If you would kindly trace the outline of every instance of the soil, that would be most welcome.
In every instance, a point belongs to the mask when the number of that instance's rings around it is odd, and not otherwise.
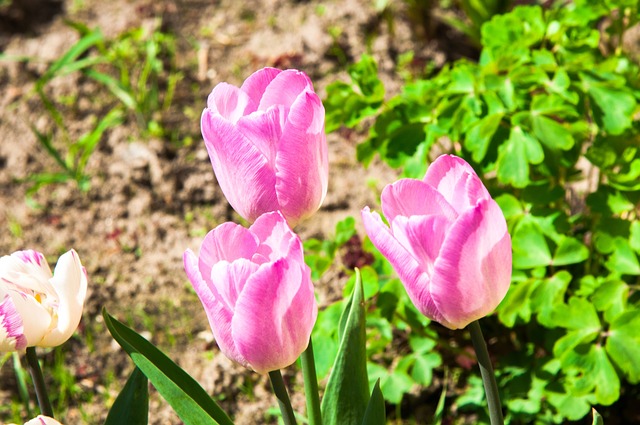
[[[132,368],[131,361],[106,331],[101,315],[102,308],[142,333],[192,375],[233,416],[237,424],[276,423],[266,412],[277,405],[266,379],[235,364],[220,354],[214,342],[203,310],[183,271],[182,254],[187,247],[198,251],[204,233],[222,222],[240,219],[228,205],[215,180],[199,129],[199,116],[211,88],[223,81],[238,85],[255,70],[265,66],[305,70],[323,98],[327,84],[337,80],[348,81],[344,67],[368,50],[377,60],[389,96],[396,92],[403,81],[395,71],[400,53],[414,50],[417,67],[432,61],[438,66],[458,53],[437,37],[427,41],[401,2],[391,2],[386,13],[379,12],[371,0],[318,1],[272,0],[239,2],[234,0],[110,0],[15,0],[0,7],[0,64],[0,253],[30,248],[45,253],[52,269],[59,254],[74,248],[87,270],[90,283],[82,321],[76,335],[59,350],[38,350],[47,373],[59,380],[68,375],[67,400],[53,406],[64,424],[101,423]],[[67,24],[70,20],[101,30],[108,39],[134,28],[155,28],[176,36],[176,64],[182,75],[170,108],[159,119],[168,131],[164,137],[143,136],[133,117],[105,133],[87,164],[86,173],[91,176],[89,191],[81,192],[73,181],[44,187],[28,198],[25,178],[36,173],[58,171],[56,161],[40,146],[31,127],[61,135],[34,90],[36,80],[79,39],[78,32]],[[355,147],[367,133],[363,130],[341,130],[327,136],[330,150],[330,180],[328,194],[320,212],[296,229],[302,238],[331,236],[337,222],[350,215],[357,216],[364,205],[376,206],[379,189],[396,178],[396,172],[375,161],[367,170],[355,161]],[[47,89],[51,99],[73,99],[63,107],[72,141],[91,129],[96,117],[108,112],[107,91],[78,72],[54,80]],[[0,422],[14,419],[11,406],[18,398],[14,371],[9,360],[0,370]],[[346,280],[339,261],[316,285],[322,307],[335,299]],[[179,424],[180,419],[152,389],[150,424]],[[294,409],[305,411],[301,391],[293,391]],[[284,376],[296,389],[301,381],[292,367]]]

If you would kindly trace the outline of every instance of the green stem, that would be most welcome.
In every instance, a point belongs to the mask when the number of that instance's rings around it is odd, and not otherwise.
[[[486,344],[478,321],[474,321],[467,326],[469,330],[480,368],[482,378],[488,405],[491,425],[503,425],[504,421],[501,406],[496,380],[489,356]]]
[[[273,390],[277,398],[282,415],[283,420],[285,425],[295,425],[296,423],[295,417],[285,385],[280,370],[276,370],[269,372],[269,376]]]
[[[311,338],[310,337],[308,348],[301,354],[301,362],[304,381],[304,386],[306,398],[308,421],[309,425],[322,425],[322,421],[319,394],[313,350]]]
[[[26,352],[27,365],[34,385],[38,402],[42,415],[53,418],[53,410],[47,394],[44,378],[38,360],[35,347],[27,347]]]

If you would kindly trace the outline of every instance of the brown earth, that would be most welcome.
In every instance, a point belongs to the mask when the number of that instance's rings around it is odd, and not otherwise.
[[[402,2],[393,3],[389,13],[382,15],[371,0],[321,1],[271,0],[239,2],[232,0],[117,0],[106,2],[91,0],[14,0],[12,6],[0,6],[0,50],[7,56],[0,63],[0,254],[28,248],[44,252],[53,268],[58,255],[74,247],[86,268],[91,282],[79,333],[57,351],[38,350],[45,363],[45,372],[59,379],[68,374],[68,400],[55,411],[64,424],[101,423],[132,368],[130,360],[107,332],[100,314],[103,308],[141,332],[196,378],[235,418],[237,424],[276,423],[265,411],[277,405],[265,378],[244,370],[218,353],[200,303],[183,272],[182,255],[186,248],[198,249],[204,233],[224,221],[239,220],[218,188],[199,130],[199,115],[214,84],[224,81],[238,85],[255,70],[265,66],[300,69],[309,74],[322,98],[328,82],[347,79],[344,66],[368,50],[377,59],[388,94],[396,92],[403,80],[394,72],[399,54],[413,49],[417,65],[433,61],[439,65],[456,53],[437,41],[427,42],[416,33]],[[85,194],[72,182],[42,187],[29,202],[25,196],[29,185],[21,180],[34,173],[57,171],[57,165],[37,141],[31,126],[44,133],[56,127],[34,91],[34,83],[52,63],[80,38],[66,20],[100,28],[108,39],[136,27],[158,28],[175,35],[178,46],[176,63],[183,76],[170,109],[160,118],[172,137],[142,137],[134,118],[107,132],[87,164],[92,186]],[[366,169],[355,161],[355,147],[366,132],[343,130],[329,135],[330,179],[328,194],[320,213],[297,229],[302,238],[331,236],[336,222],[350,215],[357,216],[363,205],[375,205],[381,186],[395,179],[396,173],[378,162]],[[105,90],[77,72],[54,80],[47,89],[51,99],[73,98],[65,111],[71,139],[82,136],[107,109]],[[18,406],[16,379],[9,359],[0,370],[0,422],[16,419],[11,406]],[[321,305],[333,300],[346,280],[337,263],[316,285]],[[152,396],[150,422],[154,424],[177,424],[181,421],[156,393]],[[293,392],[294,409],[305,410],[301,391]],[[301,384],[293,367],[285,372],[294,389]]]

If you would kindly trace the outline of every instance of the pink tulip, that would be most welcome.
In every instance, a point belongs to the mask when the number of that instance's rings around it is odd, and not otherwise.
[[[423,180],[403,179],[385,187],[382,193],[382,209],[390,225],[385,225],[378,213],[371,213],[367,206],[361,212],[367,234],[375,246],[390,262],[398,274],[415,306],[426,316],[451,329],[462,328],[493,311],[505,296],[510,284],[512,264],[511,241],[504,216],[472,168],[463,159],[450,155],[443,155],[431,164]]]
[[[324,108],[309,79],[304,73],[296,70],[280,70],[272,68],[264,68],[251,75],[240,88],[224,83],[217,84],[210,95],[201,119],[201,129],[216,177],[222,190],[232,207],[245,219],[253,223],[263,213],[280,210],[292,227],[318,210],[327,192],[328,172],[328,162],[326,138],[324,131]]]
[[[19,351],[31,346],[50,347],[58,346],[68,340],[77,327],[81,318],[87,287],[86,271],[82,266],[76,252],[72,250],[62,255],[59,259],[53,275],[42,253],[31,250],[17,252],[0,258],[0,351]]]
[[[222,352],[231,359],[260,373],[264,373],[283,368],[293,363],[306,348],[317,316],[317,306],[309,269],[304,260],[302,244],[298,236],[292,232],[282,214],[277,211],[260,216],[249,229],[230,222],[218,226],[205,237],[198,257],[188,249],[184,255],[185,270],[204,307],[215,338]]]

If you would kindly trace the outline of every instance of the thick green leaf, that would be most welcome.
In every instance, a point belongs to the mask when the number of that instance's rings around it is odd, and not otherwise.
[[[605,347],[608,354],[627,378],[631,384],[637,384],[640,380],[640,331],[640,310],[630,310],[620,315],[611,323]]]
[[[369,385],[366,364],[366,342],[363,286],[358,268],[356,271],[356,279],[354,289],[342,315],[339,328],[339,347],[337,356],[327,384],[321,407],[323,420],[325,425],[353,424],[361,423],[369,402]]]
[[[509,138],[499,149],[497,165],[498,168],[497,173],[499,181],[521,188],[526,186],[529,182],[529,164],[538,164],[544,160],[544,153],[540,144],[537,140],[530,135],[526,133],[518,126],[514,126],[511,130]]]
[[[149,400],[148,395],[148,379],[138,367],[135,367],[127,381],[124,388],[117,397],[108,414],[104,425],[120,425],[124,424],[131,425],[146,425],[148,422]]]
[[[151,343],[131,329],[111,316],[103,308],[103,316],[107,327],[114,338],[130,356],[136,365],[147,377],[162,396],[173,408],[185,424],[201,425],[208,424],[233,425],[233,423],[226,414],[198,383],[194,379]]]
[[[375,384],[361,425],[384,425],[386,422],[386,414],[384,397],[382,392],[380,389],[380,380],[378,379]]]

